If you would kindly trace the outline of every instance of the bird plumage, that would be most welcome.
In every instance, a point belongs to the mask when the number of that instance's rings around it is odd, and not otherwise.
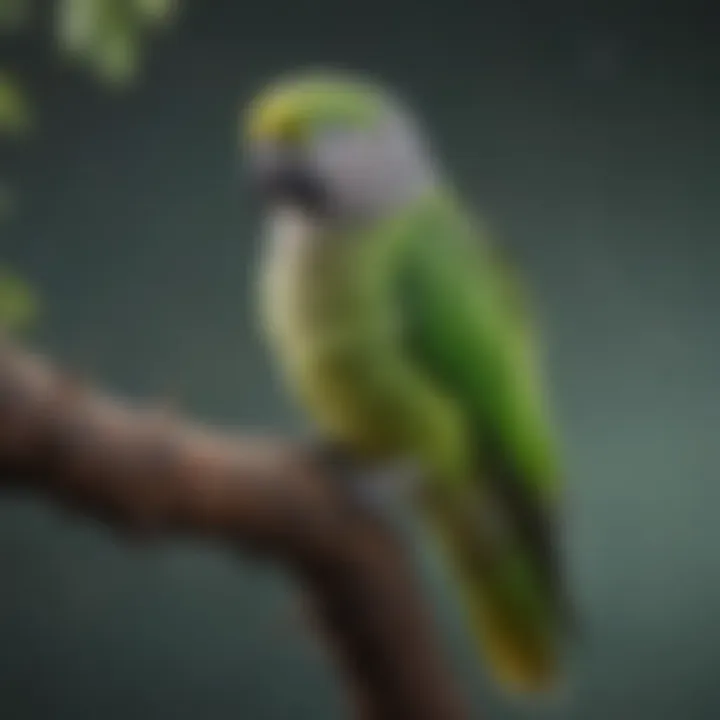
[[[427,476],[420,508],[437,536],[454,574],[471,626],[499,680],[518,690],[537,691],[554,686],[562,674],[567,606],[557,544],[561,475],[552,422],[545,395],[536,335],[519,278],[431,164],[411,157],[422,146],[409,143],[394,160],[413,177],[412,192],[395,192],[395,203],[375,205],[376,212],[341,213],[351,202],[329,203],[324,211],[278,202],[271,209],[261,281],[262,318],[289,387],[328,437],[366,460],[381,463],[398,457],[416,457]],[[314,129],[306,137],[316,138],[320,129],[339,122],[338,97],[305,99],[295,85],[282,111],[293,118],[292,103],[303,106],[296,116],[313,118]],[[336,92],[345,99],[345,113],[352,97],[362,108],[367,86],[356,97],[342,80]],[[382,102],[370,106],[361,115],[363,124],[382,121]],[[339,189],[334,176],[316,172],[321,165],[314,163],[315,178],[325,181],[328,198]],[[308,108],[332,108],[329,117]],[[308,155],[307,139],[300,148]]]

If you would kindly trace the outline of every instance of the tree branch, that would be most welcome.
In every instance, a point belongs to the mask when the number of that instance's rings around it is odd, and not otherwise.
[[[309,591],[320,621],[346,679],[358,717],[376,720],[459,720],[467,715],[450,677],[403,549],[391,530],[358,509],[303,447],[277,439],[241,437],[216,432],[155,409],[135,408],[81,385],[40,358],[3,343],[0,347],[0,490],[45,494],[126,531],[142,533],[183,533],[214,537],[282,562]]]

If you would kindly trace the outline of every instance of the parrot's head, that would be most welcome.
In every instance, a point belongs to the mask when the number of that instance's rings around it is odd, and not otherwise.
[[[312,215],[340,219],[364,219],[392,211],[430,189],[436,181],[433,163],[423,136],[402,104],[384,89],[367,80],[338,73],[314,72],[278,81],[261,92],[249,105],[243,117],[243,142],[252,183],[268,205],[292,205]]]

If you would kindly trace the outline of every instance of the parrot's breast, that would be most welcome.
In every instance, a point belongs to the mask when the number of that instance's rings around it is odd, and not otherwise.
[[[346,443],[360,452],[376,455],[390,455],[398,444],[398,429],[403,427],[398,415],[399,405],[388,390],[392,383],[383,360],[391,336],[389,307],[380,302],[375,289],[365,282],[357,247],[346,238],[329,235],[302,214],[286,210],[276,213],[270,221],[261,276],[261,298],[264,327],[289,388],[324,432]]]

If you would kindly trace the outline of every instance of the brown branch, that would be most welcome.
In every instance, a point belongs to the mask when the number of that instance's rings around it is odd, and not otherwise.
[[[212,431],[155,410],[136,409],[78,384],[39,358],[3,344],[0,348],[0,489],[43,493],[126,531],[167,534],[178,532],[214,537],[267,555],[284,564],[308,590],[351,691],[358,717],[397,720],[458,720],[467,716],[448,672],[403,549],[391,531],[353,506],[307,451],[291,443],[273,439],[239,437]]]

